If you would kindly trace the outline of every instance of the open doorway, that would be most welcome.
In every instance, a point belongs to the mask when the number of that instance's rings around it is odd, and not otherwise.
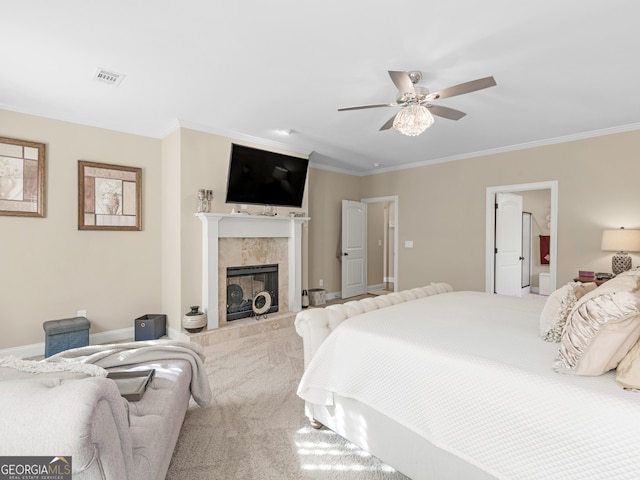
[[[362,202],[367,204],[367,293],[382,294],[397,291],[398,287],[398,280],[397,276],[398,268],[397,240],[398,236],[397,220],[398,216],[398,196],[388,196],[362,199]]]
[[[551,181],[526,184],[488,187],[486,192],[486,263],[485,292],[495,293],[496,281],[496,199],[498,194],[507,193],[515,193],[526,198],[545,197],[545,209],[548,204],[548,212],[540,211],[533,217],[532,244],[532,260],[540,257],[540,242],[535,238],[544,236],[548,251],[545,252],[545,261],[543,266],[535,262],[530,271],[535,278],[533,291],[544,292],[537,286],[538,278],[544,276],[545,291],[552,291],[556,289],[557,275],[557,237],[558,185],[557,181]],[[544,228],[536,228],[541,226],[543,223]],[[520,277],[516,280],[520,283]]]

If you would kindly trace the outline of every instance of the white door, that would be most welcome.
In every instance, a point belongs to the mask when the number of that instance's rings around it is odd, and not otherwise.
[[[343,200],[342,205],[342,284],[341,288],[342,299],[364,294],[366,290],[367,266],[367,251],[366,247],[367,237],[367,208],[366,203]]]
[[[516,296],[520,296],[522,292],[521,288],[522,268],[522,197],[511,193],[496,193],[495,241],[495,293]]]

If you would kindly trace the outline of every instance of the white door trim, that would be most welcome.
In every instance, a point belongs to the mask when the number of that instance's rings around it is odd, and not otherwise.
[[[488,187],[486,188],[486,234],[485,291],[492,294],[494,288],[495,250],[494,224],[495,214],[495,199],[496,193],[503,192],[515,192],[550,189],[550,261],[549,265],[550,279],[550,287],[552,291],[556,289],[557,281],[557,240],[558,225],[557,221],[558,217],[558,180],[533,183]]]
[[[367,198],[359,200],[364,203],[394,202],[394,221],[395,219],[394,238],[394,291],[398,291],[399,289],[398,285],[399,281],[398,266],[399,263],[398,258],[398,253],[399,211],[399,199],[397,195]]]

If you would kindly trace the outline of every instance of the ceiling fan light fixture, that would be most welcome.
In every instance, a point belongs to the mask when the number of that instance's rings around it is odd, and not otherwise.
[[[401,110],[396,116],[393,123],[393,127],[401,133],[410,136],[417,136],[433,125],[434,121],[433,117],[426,107],[419,105],[409,105]]]

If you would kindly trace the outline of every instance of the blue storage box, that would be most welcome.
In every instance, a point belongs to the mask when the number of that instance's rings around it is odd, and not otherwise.
[[[43,328],[45,332],[45,358],[55,354],[69,349],[81,347],[89,345],[89,337],[90,321],[85,317],[76,317],[64,319],[47,321],[43,323]]]

